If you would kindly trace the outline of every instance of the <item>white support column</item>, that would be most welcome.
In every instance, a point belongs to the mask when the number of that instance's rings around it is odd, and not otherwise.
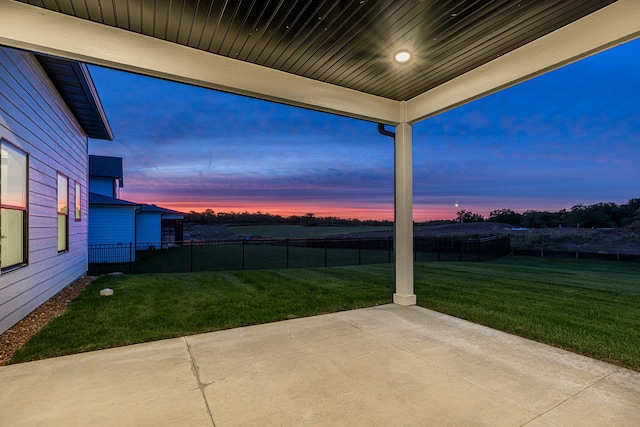
[[[416,304],[416,297],[414,293],[413,252],[413,209],[412,192],[413,188],[412,175],[412,126],[407,123],[402,123],[396,127],[395,148],[395,195],[394,224],[395,260],[395,292],[393,296],[393,302],[404,306]]]

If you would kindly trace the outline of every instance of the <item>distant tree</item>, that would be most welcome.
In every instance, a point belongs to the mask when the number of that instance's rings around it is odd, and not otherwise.
[[[462,223],[481,222],[485,221],[485,218],[481,215],[462,209],[456,214],[458,215],[456,221]]]
[[[530,210],[523,213],[522,226],[529,228],[545,228],[553,225],[554,221],[555,214],[547,211],[542,211]]]
[[[621,212],[619,206],[614,203],[600,203],[587,206],[581,204],[573,206],[570,212],[567,216],[569,220],[569,226],[589,228],[606,228],[620,226],[622,221]]]
[[[314,213],[306,213],[304,216],[300,217],[300,224],[306,226],[316,226],[320,225],[318,219],[316,218]]]
[[[523,217],[522,215],[510,209],[501,209],[499,210],[495,210],[490,212],[489,216],[488,221],[505,223],[512,225],[521,225]]]
[[[629,200],[626,204],[621,205],[620,208],[622,212],[621,226],[629,225],[635,221],[640,220],[640,198],[634,198]]]

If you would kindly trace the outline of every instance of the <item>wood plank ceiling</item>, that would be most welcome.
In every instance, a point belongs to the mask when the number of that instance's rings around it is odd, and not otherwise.
[[[610,4],[615,0],[351,0],[24,0],[18,0],[25,3],[224,56],[398,101],[406,101]],[[397,64],[392,56],[401,49],[409,50],[414,58],[406,64]]]

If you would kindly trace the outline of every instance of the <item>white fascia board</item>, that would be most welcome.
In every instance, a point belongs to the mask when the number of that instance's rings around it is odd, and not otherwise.
[[[150,37],[50,11],[10,0],[0,0],[0,44],[12,47],[78,61],[223,91],[286,104],[350,117],[393,125],[401,123],[401,108],[399,102],[252,64],[232,59]]]
[[[619,1],[500,57],[457,78],[443,84],[406,102],[406,120],[410,123],[414,123],[543,74],[636,38],[640,37],[640,0],[619,0]]]

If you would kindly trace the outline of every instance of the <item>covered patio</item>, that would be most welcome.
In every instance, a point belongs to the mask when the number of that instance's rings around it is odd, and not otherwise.
[[[631,371],[415,306],[389,305],[291,320],[14,365],[0,368],[0,424],[15,426],[53,425],[76,426],[152,425],[225,426],[337,426],[456,426],[636,426],[640,424],[640,373]]]
[[[628,41],[640,37],[640,3],[634,0],[544,1],[498,0],[396,1],[353,0],[308,1],[197,1],[71,0],[51,2],[36,0],[0,0],[0,44],[7,46],[78,61],[378,123],[395,127],[395,204],[394,213],[396,269],[394,303],[411,306],[417,301],[413,288],[413,220],[412,125],[430,117]]]
[[[640,374],[634,372],[417,307],[413,285],[412,126],[420,121],[640,36],[640,3],[636,0],[543,1],[372,1],[197,1],[72,0],[51,2],[36,0],[0,0],[0,45],[365,120],[395,128],[395,198],[395,304],[243,328],[64,357],[0,368],[0,425],[216,425],[374,425],[635,426],[640,424]],[[407,63],[397,63],[393,57],[403,50],[411,56]]]

